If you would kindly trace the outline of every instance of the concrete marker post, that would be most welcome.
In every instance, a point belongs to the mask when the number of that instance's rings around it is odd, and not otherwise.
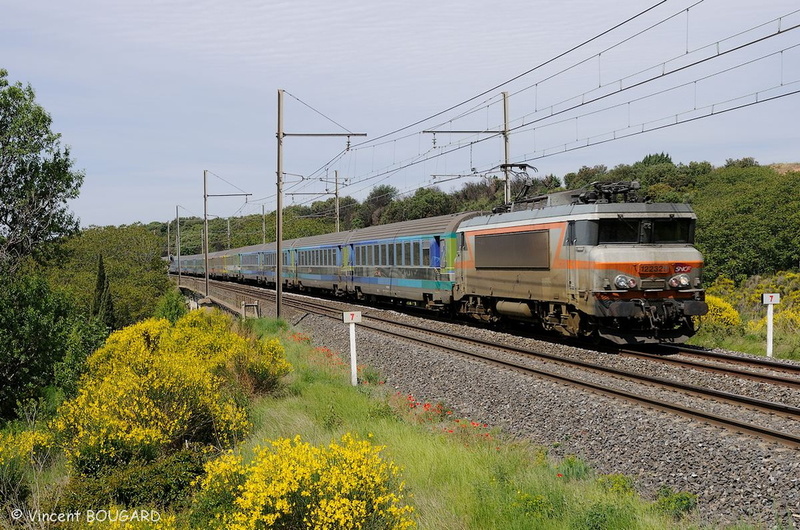
[[[357,360],[356,351],[355,328],[355,324],[361,322],[361,312],[357,311],[345,311],[343,314],[343,322],[349,323],[350,329],[350,351],[351,373],[351,382],[352,386],[357,386],[358,383],[357,378]]]
[[[780,302],[780,293],[762,293],[762,303],[767,306],[767,350],[766,348],[767,357],[772,358],[773,356],[773,322],[774,306]]]

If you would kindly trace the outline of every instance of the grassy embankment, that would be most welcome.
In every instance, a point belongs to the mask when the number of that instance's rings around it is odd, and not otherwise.
[[[694,503],[692,495],[664,491],[661,499],[655,502],[644,501],[634,492],[632,479],[621,475],[599,475],[578,458],[570,457],[558,462],[548,456],[546,449],[524,442],[511,440],[479,423],[457,418],[442,404],[418,402],[413,396],[396,394],[381,385],[375,373],[364,373],[365,385],[355,388],[348,384],[348,368],[335,352],[311,346],[307,336],[286,332],[287,357],[294,368],[280,394],[258,399],[253,408],[256,431],[242,449],[246,459],[257,445],[267,440],[298,435],[315,445],[324,445],[346,433],[352,433],[386,448],[380,453],[400,467],[415,510],[414,516],[420,528],[442,529],[587,528],[680,528],[692,525],[679,519]],[[275,324],[262,320],[254,323],[255,329],[263,332]]]

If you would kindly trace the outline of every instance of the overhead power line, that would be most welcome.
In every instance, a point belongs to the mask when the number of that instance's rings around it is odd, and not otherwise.
[[[452,111],[479,98],[496,91],[504,86],[530,74],[547,65],[583,47],[596,40],[635,20],[665,3],[668,0],[662,0],[657,3],[629,18],[607,29],[571,48],[547,60],[528,70],[490,88],[461,102],[427,117],[395,130],[376,137],[370,140],[353,145],[354,148],[370,144],[376,141],[420,125],[430,120]]]

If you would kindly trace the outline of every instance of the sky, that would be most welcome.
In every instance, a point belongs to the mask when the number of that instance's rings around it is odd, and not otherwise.
[[[534,166],[529,176],[563,175],[585,166],[631,164],[652,153],[667,152],[675,162],[707,161],[717,166],[732,158],[754,157],[760,164],[800,162],[797,121],[800,111],[800,33],[797,0],[634,0],[598,1],[358,0],[140,0],[0,1],[0,67],[9,71],[9,81],[30,84],[85,178],[79,198],[69,204],[83,226],[174,220],[177,205],[181,216],[203,215],[203,174],[207,169],[209,195],[249,193],[249,197],[209,197],[208,213],[223,217],[275,210],[276,184],[278,90],[284,90],[283,119],[285,133],[363,133],[367,136],[284,137],[284,204],[306,204],[331,197],[337,172],[341,194],[363,200],[374,186],[389,184],[405,194],[432,184],[449,192],[471,181],[497,175],[504,157],[502,91],[507,93],[510,162]]]

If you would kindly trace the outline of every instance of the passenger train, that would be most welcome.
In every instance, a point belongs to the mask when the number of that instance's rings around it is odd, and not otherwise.
[[[277,260],[281,263],[281,280],[285,289],[327,293],[364,301],[385,300],[463,315],[489,322],[508,319],[527,322],[569,337],[601,338],[620,344],[683,342],[696,331],[692,317],[706,314],[708,309],[701,283],[703,257],[693,245],[696,216],[687,204],[640,202],[636,197],[637,183],[595,183],[585,190],[561,192],[519,201],[491,213],[473,212],[454,214],[284,241],[280,261],[273,243],[209,253],[209,275],[213,278],[275,286]],[[182,256],[179,266],[183,274],[204,276],[204,255]],[[173,257],[169,270],[176,274],[179,264]]]

